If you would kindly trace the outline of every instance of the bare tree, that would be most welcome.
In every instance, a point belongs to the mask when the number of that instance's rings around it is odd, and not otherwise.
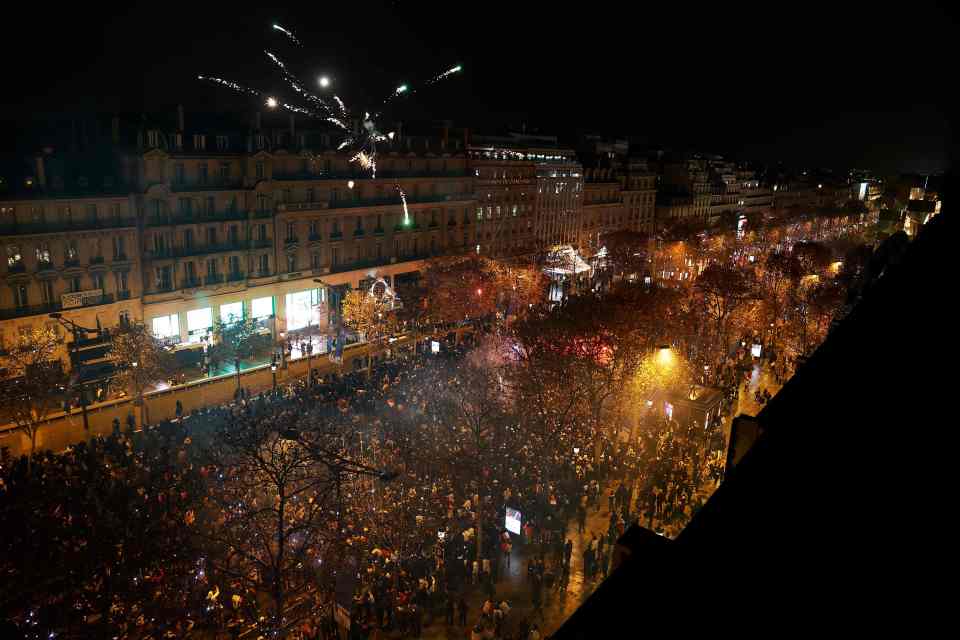
[[[138,418],[141,426],[149,424],[149,415],[143,396],[146,389],[152,385],[167,379],[173,369],[172,356],[162,341],[155,337],[143,323],[124,323],[111,331],[111,344],[110,357],[115,369],[111,382],[112,386],[133,398],[135,405],[139,407]]]
[[[242,361],[258,356],[262,356],[270,353],[272,346],[272,338],[269,332],[263,330],[254,318],[229,322],[218,321],[213,330],[214,342],[208,353],[211,364],[216,365],[223,362],[231,362],[234,366],[238,390],[241,386],[240,375],[240,365]]]
[[[30,460],[35,452],[37,436],[48,415],[62,406],[67,380],[62,364],[57,354],[61,341],[54,329],[45,326],[31,328],[28,332],[19,334],[16,342],[6,355],[8,377],[2,381],[2,399],[0,403],[0,415],[30,438]]]
[[[202,547],[208,550],[210,561],[215,570],[231,581],[238,582],[257,595],[254,607],[264,598],[271,603],[269,615],[263,617],[267,631],[276,631],[285,625],[284,615],[293,601],[313,584],[323,551],[336,537],[329,508],[336,481],[329,468],[300,436],[281,429],[279,420],[240,417],[219,433],[216,447],[208,452],[214,473],[210,475],[210,508],[202,513],[207,522],[199,522],[196,530]]]

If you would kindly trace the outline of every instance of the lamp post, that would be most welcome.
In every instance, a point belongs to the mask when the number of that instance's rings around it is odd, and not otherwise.
[[[71,330],[73,337],[72,348],[74,356],[74,366],[77,368],[75,372],[79,388],[79,396],[83,422],[84,430],[89,432],[89,426],[87,408],[86,388],[81,378],[79,366],[79,347],[78,343],[80,331],[85,334],[94,333],[100,334],[100,330],[94,330],[81,327],[69,319],[63,318],[60,312],[49,313],[49,317],[56,320],[65,327]]]
[[[276,374],[277,370],[277,366],[276,357],[274,356],[271,362],[272,384],[273,392],[276,396],[277,388],[277,376]]]

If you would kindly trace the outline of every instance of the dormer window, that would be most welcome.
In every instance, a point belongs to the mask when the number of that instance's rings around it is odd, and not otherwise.
[[[228,142],[228,136],[224,135],[218,135],[216,138],[216,142],[218,151],[226,151],[229,145]]]
[[[147,133],[148,147],[153,148],[159,147],[159,132],[156,130],[149,130]]]
[[[183,137],[181,133],[175,133],[174,136],[174,148],[178,151],[182,150],[183,146]]]
[[[194,134],[193,139],[194,150],[199,151],[205,151],[206,137],[204,134]]]

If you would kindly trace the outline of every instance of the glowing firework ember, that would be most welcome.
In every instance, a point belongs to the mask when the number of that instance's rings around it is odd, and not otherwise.
[[[292,32],[284,28],[278,24],[273,24],[272,27],[276,30],[281,32],[285,35],[298,46],[302,46],[300,41],[296,38]]]
[[[199,80],[211,82],[235,91],[260,98],[269,109],[279,108],[329,122],[346,134],[337,150],[350,148],[354,152],[351,158],[365,170],[370,171],[372,177],[376,178],[376,143],[394,139],[394,132],[383,135],[377,125],[380,113],[365,113],[363,118],[355,118],[363,124],[356,131],[349,125],[351,114],[341,98],[334,94],[330,100],[308,91],[277,55],[265,50],[266,55],[279,70],[285,81],[306,104],[289,103],[277,97],[232,81],[219,78],[200,75]],[[407,84],[401,84],[382,101],[383,106],[398,96],[411,94],[416,90]],[[462,71],[462,67],[457,65],[425,82],[424,86],[431,85]],[[278,24],[272,24],[273,29],[280,32],[299,47],[303,45],[291,31]],[[324,88],[330,87],[330,78],[325,75],[318,79],[319,87]],[[400,189],[401,197],[405,196]]]

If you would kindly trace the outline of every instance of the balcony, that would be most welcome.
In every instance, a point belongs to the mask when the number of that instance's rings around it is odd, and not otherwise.
[[[158,259],[183,257],[226,252],[245,251],[247,248],[244,242],[236,242],[234,243],[224,243],[200,245],[188,247],[175,247],[165,248],[161,250],[153,250],[145,252],[145,257],[149,259]]]
[[[322,237],[320,234],[316,233],[311,233],[308,237],[308,241],[311,242],[317,242],[322,241]]]
[[[294,238],[287,238],[284,242],[284,246],[287,248],[293,247],[297,246],[299,242],[298,238],[292,237]]]
[[[307,172],[273,173],[273,179],[279,181],[323,181],[352,179],[357,180],[370,180],[369,174],[361,171],[351,171],[342,173],[326,172],[315,174]],[[377,170],[378,176],[377,180],[384,179],[411,178],[461,178],[473,176],[472,170],[464,169],[427,171],[423,170]]]
[[[349,208],[383,206],[403,206],[398,194],[389,197],[373,198],[361,198],[337,200],[330,199],[329,208]],[[407,194],[406,199],[408,204],[429,203],[476,200],[475,193],[457,193],[453,194],[419,195]]]
[[[147,220],[147,226],[163,226],[193,224],[199,224],[212,222],[235,221],[247,220],[247,212],[235,210],[210,213],[186,213],[180,212],[172,214],[159,216],[149,216]]]
[[[36,305],[29,305],[6,309],[0,309],[0,320],[6,320],[31,316],[36,315],[45,315],[54,312],[62,311],[63,307],[61,302],[53,302]],[[114,302],[114,296],[111,294],[102,294],[98,296],[87,296],[83,298],[83,304],[69,307],[73,309],[96,306]]]
[[[434,255],[427,252],[421,252],[421,253],[402,256],[395,259],[389,256],[378,258],[368,259],[336,264],[330,266],[329,273],[339,273],[343,272],[406,262],[410,261],[426,259]]]
[[[363,237],[365,233],[363,229],[356,229],[353,233],[354,238],[359,237]]]
[[[339,231],[335,231],[330,233],[330,239],[331,241],[335,241],[342,240],[343,238],[343,233]]]
[[[65,259],[63,265],[64,269],[71,268],[76,268],[80,267],[80,260],[75,258],[76,259]]]
[[[221,284],[224,282],[224,278],[222,274],[208,274],[204,279],[204,284],[208,286],[210,285]]]
[[[95,256],[90,258],[90,265],[100,265],[104,264],[105,260],[103,256]]]
[[[378,227],[373,231],[373,235],[378,236],[383,236],[384,234],[384,230],[382,227]]]
[[[273,244],[273,240],[268,238],[266,239],[259,239],[251,241],[251,246],[253,249],[257,249],[272,248]]]
[[[116,296],[118,300],[125,300],[130,299],[132,293],[128,290],[122,290],[117,292]]]
[[[131,227],[136,227],[136,218],[110,218],[108,219],[80,220],[73,220],[66,222],[60,222],[54,221],[42,223],[16,223],[0,225],[0,235],[19,235],[53,233],[62,233],[66,232]]]
[[[227,275],[227,282],[234,282],[241,281],[245,280],[245,274],[241,272],[232,272]]]
[[[199,278],[195,276],[187,276],[181,280],[181,288],[195,288],[200,286],[201,282]]]

